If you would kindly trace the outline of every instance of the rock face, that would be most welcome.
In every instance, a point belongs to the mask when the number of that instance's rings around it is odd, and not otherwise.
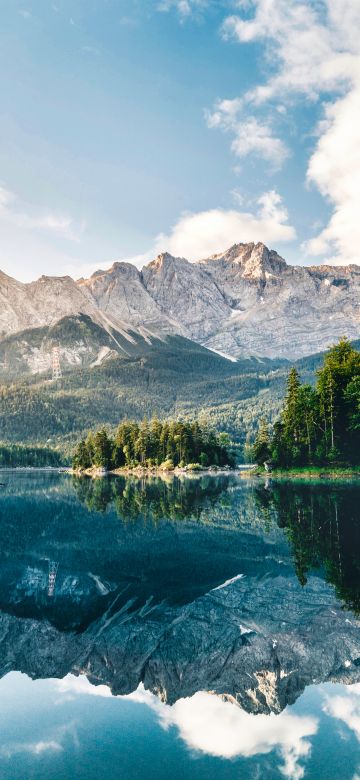
[[[13,333],[32,328],[40,327],[54,323],[65,316],[80,312],[95,317],[96,313],[93,305],[87,298],[80,287],[69,277],[52,278],[43,276],[38,280],[29,284],[22,284],[1,273],[0,274],[0,336],[4,337]]]
[[[126,332],[134,327],[144,334],[148,331],[156,333],[160,331],[173,332],[181,332],[177,323],[167,316],[165,308],[161,308],[143,283],[142,275],[135,266],[124,262],[116,263],[107,271],[96,272],[89,280],[79,280],[78,286],[88,299],[91,305],[97,308],[110,324]]]
[[[199,264],[193,264],[182,258],[175,258],[168,254],[163,254],[142,270],[142,279],[148,291],[161,309],[168,312],[174,321],[178,322],[178,328],[183,328],[189,337],[201,343],[211,338],[220,323],[227,320],[229,316],[229,305],[213,277]]]
[[[318,266],[312,267],[290,266],[275,252],[268,250],[263,244],[236,245],[227,252],[204,261],[201,264],[221,288],[231,308],[230,318],[219,324],[218,330],[204,344],[209,347],[223,350],[237,356],[244,352],[271,357],[284,357],[295,358],[325,349],[342,335],[346,335],[350,338],[358,338],[360,330],[360,267],[354,265],[345,267]]]
[[[85,314],[107,330],[114,328],[125,336],[135,330],[146,338],[167,333],[181,335],[234,358],[251,355],[258,356],[296,358],[323,350],[344,334],[352,339],[360,337],[360,266],[353,265],[344,267],[316,266],[312,267],[290,266],[275,252],[260,244],[235,244],[225,252],[194,263],[163,253],[141,271],[128,263],[115,263],[110,270],[96,272],[90,279],[75,281],[69,277],[55,278],[43,277],[32,284],[22,284],[0,273],[0,336],[4,337],[23,330],[52,324],[65,316]]]

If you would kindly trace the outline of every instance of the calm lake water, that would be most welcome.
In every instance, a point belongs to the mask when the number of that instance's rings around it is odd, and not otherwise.
[[[0,777],[6,780],[88,778],[159,780],[205,780],[295,778],[358,780],[360,773],[360,488],[357,484],[248,482],[233,476],[160,480],[112,479],[79,481],[61,473],[2,473],[0,495]]]

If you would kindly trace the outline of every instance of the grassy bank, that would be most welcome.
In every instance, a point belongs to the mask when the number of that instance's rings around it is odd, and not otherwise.
[[[331,480],[352,479],[360,479],[360,466],[328,467],[307,466],[289,469],[275,469],[271,471],[267,471],[262,468],[258,468],[253,471],[246,472],[250,475],[264,476],[276,479],[316,479],[320,480],[327,479]]]

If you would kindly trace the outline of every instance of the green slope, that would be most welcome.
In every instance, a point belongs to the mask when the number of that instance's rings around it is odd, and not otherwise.
[[[234,363],[181,337],[168,337],[164,340],[151,339],[150,343],[137,334],[131,334],[131,343],[119,333],[110,334],[87,318],[81,316],[64,319],[53,328],[36,329],[6,340],[8,352],[10,342],[15,352],[21,348],[21,342],[32,348],[35,342],[46,344],[49,350],[54,342],[70,346],[81,337],[91,348],[93,357],[101,346],[110,346],[113,356],[101,365],[91,368],[85,362],[75,367],[67,366],[62,379],[56,382],[51,381],[50,372],[32,377],[23,373],[12,377],[4,373],[0,390],[0,440],[27,443],[45,443],[64,446],[68,450],[81,433],[105,423],[112,427],[125,417],[138,418],[145,416],[194,416],[204,412],[218,428],[228,431],[243,446],[247,435],[251,437],[257,429],[259,417],[264,416],[271,420],[278,414],[284,392],[285,380],[291,364],[284,360],[246,359]],[[297,366],[304,381],[313,381],[316,370],[321,362],[321,354],[297,361]]]

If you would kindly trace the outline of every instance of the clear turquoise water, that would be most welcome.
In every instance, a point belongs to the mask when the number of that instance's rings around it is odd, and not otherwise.
[[[359,489],[355,486],[256,486],[234,479],[194,481],[190,484],[126,481],[73,483],[66,475],[6,474],[0,497],[0,777],[8,780],[82,778],[124,778],[131,780],[213,780],[273,778],[356,780],[360,775],[360,629],[357,617],[359,582]],[[257,696],[255,707],[247,691],[246,674]],[[280,687],[284,679],[291,681],[288,687]]]

